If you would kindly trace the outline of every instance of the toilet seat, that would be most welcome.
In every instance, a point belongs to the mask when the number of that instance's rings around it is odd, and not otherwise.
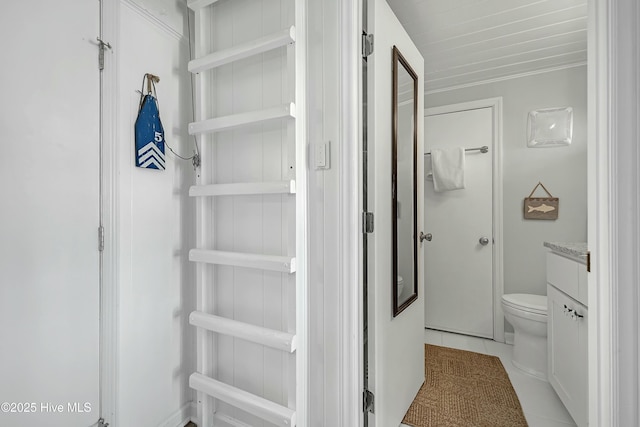
[[[542,295],[524,294],[506,294],[502,296],[503,305],[504,304],[514,309],[536,314],[547,315],[547,297]]]

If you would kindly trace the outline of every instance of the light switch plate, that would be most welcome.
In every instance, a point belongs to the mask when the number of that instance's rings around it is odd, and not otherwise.
[[[325,142],[320,142],[315,145],[315,151],[314,155],[315,169],[318,170],[325,170],[330,169],[330,141]]]

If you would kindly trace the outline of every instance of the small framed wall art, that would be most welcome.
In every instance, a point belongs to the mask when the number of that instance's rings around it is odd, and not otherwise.
[[[559,199],[553,196],[540,181],[533,189],[529,196],[524,199],[524,219],[549,220],[555,220],[558,218],[559,206]],[[539,186],[547,193],[548,197],[532,197]]]

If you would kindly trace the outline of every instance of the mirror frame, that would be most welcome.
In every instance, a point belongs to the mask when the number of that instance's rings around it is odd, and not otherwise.
[[[418,76],[397,47],[393,45],[392,102],[392,248],[392,263],[393,267],[392,286],[392,307],[393,317],[397,316],[418,299],[418,276],[417,213],[417,153],[418,103]],[[398,82],[400,65],[402,65],[413,80],[413,198],[413,294],[399,305],[397,288],[398,266],[398,223],[397,219],[398,201],[397,181],[398,141]],[[410,284],[405,282],[405,287]]]

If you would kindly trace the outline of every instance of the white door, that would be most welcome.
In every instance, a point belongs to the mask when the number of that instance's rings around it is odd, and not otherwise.
[[[0,17],[0,42],[3,59],[0,83],[0,192],[3,202],[0,214],[0,399],[0,426],[43,426],[86,427],[95,424],[99,417],[99,260],[97,232],[99,224],[99,79],[96,38],[99,34],[99,1],[46,0],[5,2]]]
[[[392,52],[394,44],[418,76],[418,94],[423,94],[423,58],[391,10],[385,0],[370,0],[369,5],[369,32],[374,34],[374,51],[368,58],[368,173],[368,194],[367,209],[375,214],[374,232],[367,235],[368,295],[368,387],[375,397],[375,413],[368,416],[369,426],[384,427],[394,427],[398,426],[424,380],[424,314],[422,289],[418,285],[418,298],[394,318],[392,310],[393,288],[396,282],[393,272],[392,253]],[[423,158],[417,155],[417,231],[422,230],[423,208]],[[414,119],[417,125],[417,154],[422,153],[423,147],[422,129],[423,97],[417,95],[418,111]],[[423,266],[418,265],[417,283],[422,283]],[[403,218],[408,218],[410,209],[403,209]],[[418,260],[422,259],[421,248],[418,244]]]
[[[427,179],[425,183],[425,233],[432,234],[432,240],[425,243],[425,326],[430,328],[489,338],[493,338],[493,236],[492,157],[491,152],[471,151],[465,153],[465,189],[435,193],[431,174],[431,160],[429,155],[425,156]],[[454,147],[475,148],[484,146],[493,147],[493,109],[489,107],[425,116],[425,153],[436,147]]]

